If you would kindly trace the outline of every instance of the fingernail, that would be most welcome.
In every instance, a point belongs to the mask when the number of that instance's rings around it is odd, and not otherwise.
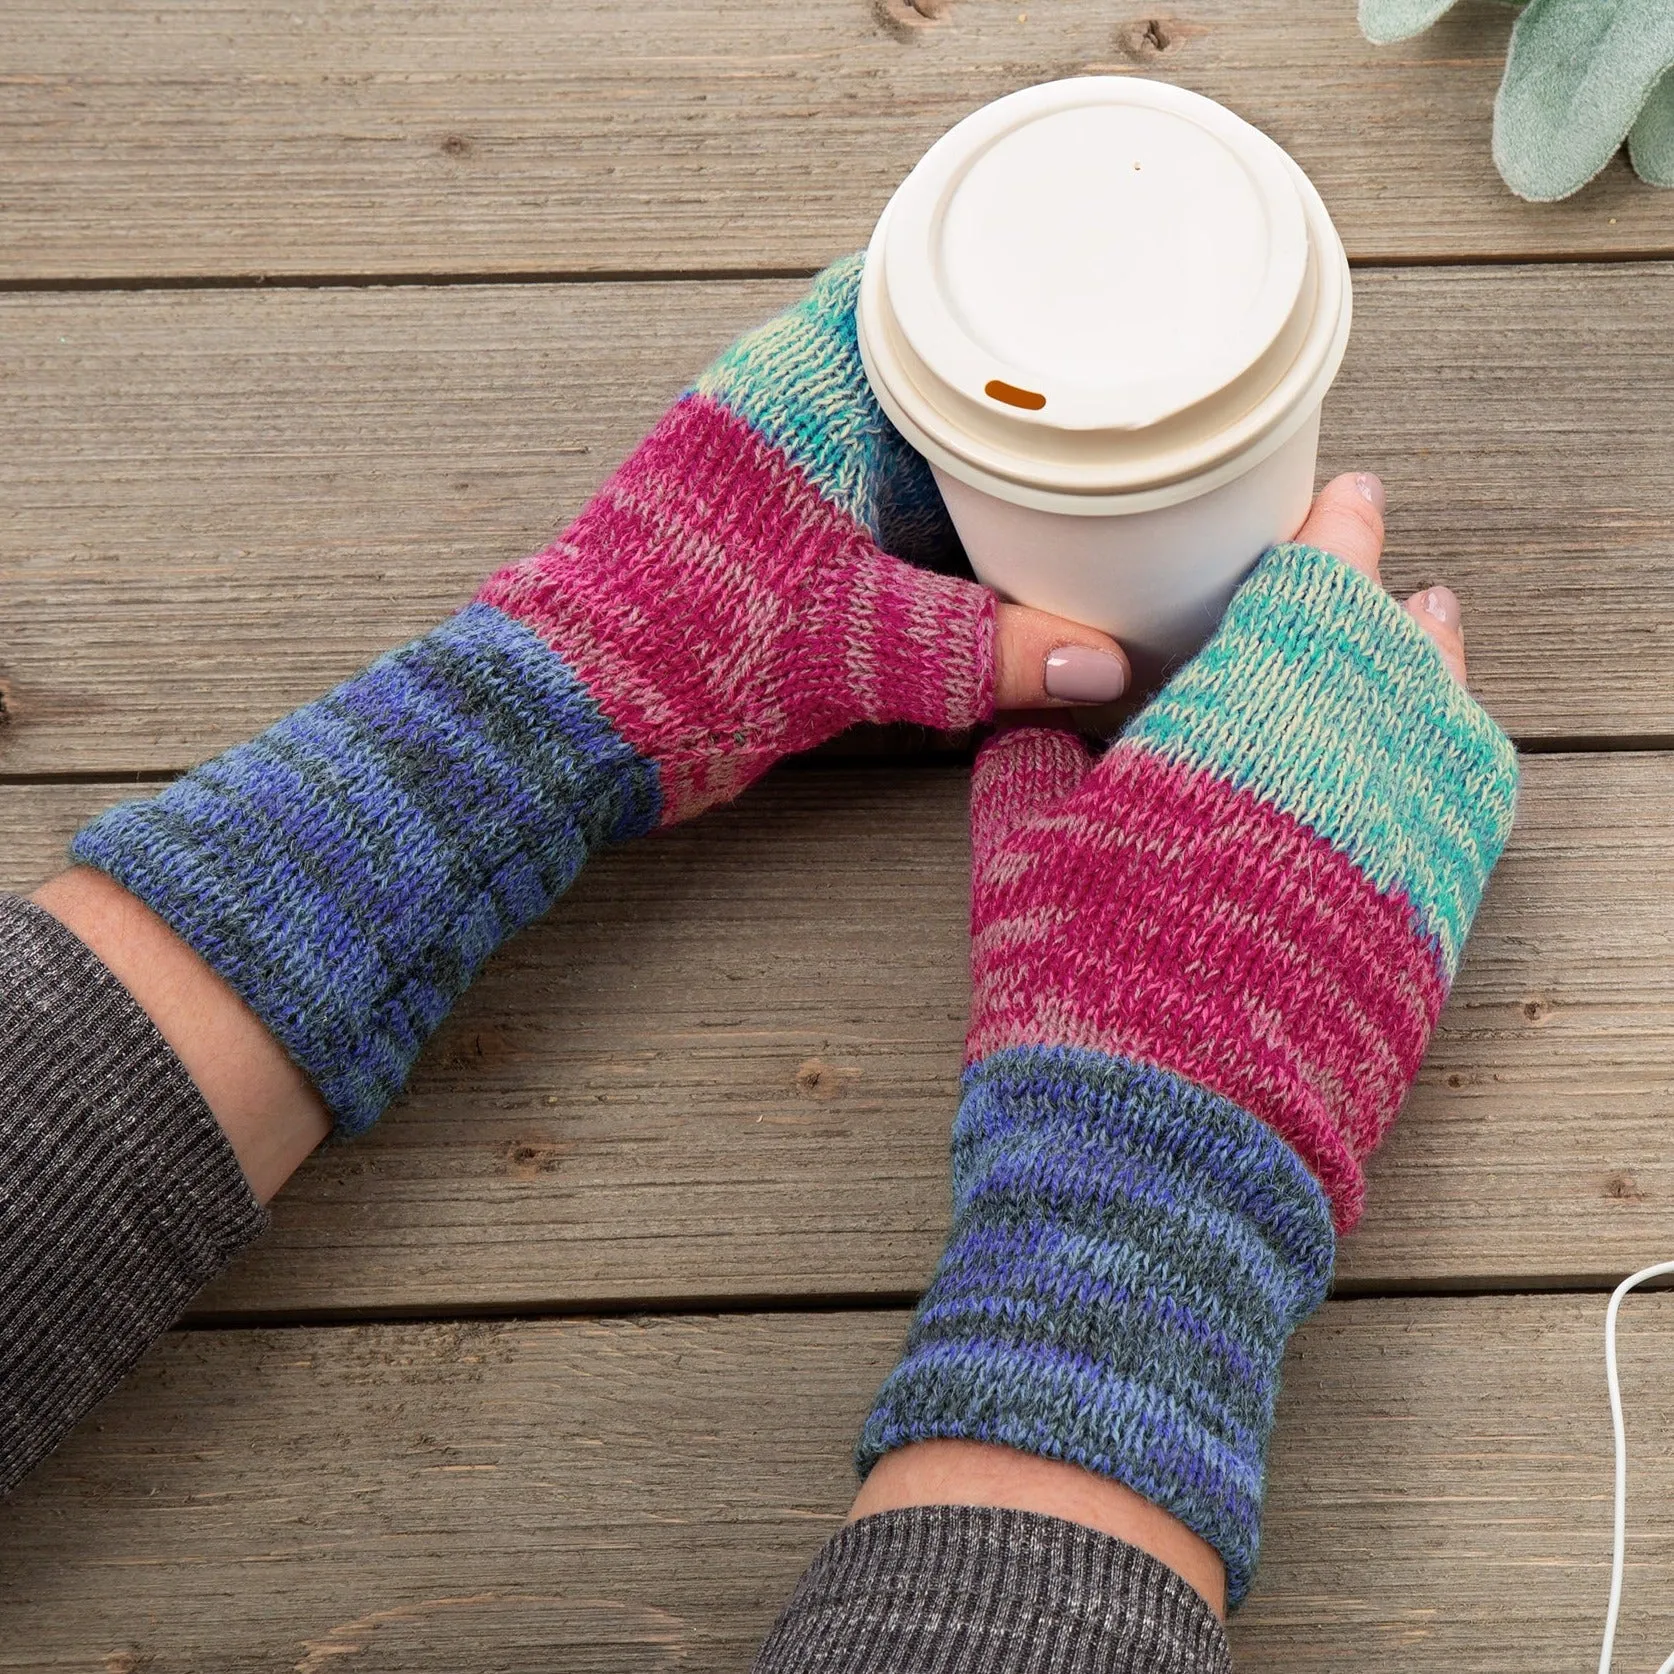
[[[1356,490],[1382,514],[1386,505],[1386,491],[1382,481],[1375,473],[1363,472],[1357,474],[1354,479]]]
[[[1428,590],[1423,596],[1422,607],[1426,614],[1442,626],[1451,627],[1457,625],[1461,618],[1461,606],[1455,594],[1446,586],[1437,586]]]
[[[1048,696],[1067,702],[1092,703],[1109,702],[1121,696],[1127,685],[1126,669],[1121,659],[1107,652],[1081,645],[1067,645],[1050,652],[1045,663],[1044,686]]]

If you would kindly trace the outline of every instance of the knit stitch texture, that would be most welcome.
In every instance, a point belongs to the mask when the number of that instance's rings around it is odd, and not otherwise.
[[[489,606],[476,604],[425,638],[385,657],[325,697],[169,786],[155,798],[120,805],[76,835],[71,857],[103,869],[171,924],[247,1001],[320,1091],[345,1135],[364,1131],[400,1089],[420,1048],[497,945],[548,910],[596,846],[650,830],[662,808],[654,770],[619,737],[569,670],[527,629]]]
[[[758,1655],[752,1674],[1230,1674],[1225,1630],[1206,1604],[1180,1576],[1151,1555],[1093,1529],[1039,1514],[990,1506],[917,1506],[860,1519],[834,1535],[805,1573]]]
[[[9,1491],[111,1390],[208,1281],[267,1225],[225,1136],[181,1062],[131,995],[84,943],[41,907],[0,895],[0,1479],[0,1495]]]
[[[856,256],[822,274],[807,299],[737,344],[675,405],[557,542],[493,576],[459,616],[148,800],[122,805],[77,835],[72,857],[105,870],[154,909],[234,986],[320,1090],[345,1136],[365,1130],[403,1086],[418,1052],[497,945],[551,908],[593,852],[728,799],[787,753],[808,748],[858,722],[906,721],[949,731],[967,728],[992,710],[994,600],[971,582],[906,563],[879,543],[944,562],[949,532],[926,467],[889,426],[864,380],[852,317],[861,264]]]
[[[857,1449],[863,1473],[889,1449],[938,1436],[995,1442],[1113,1476],[1170,1511],[1221,1551],[1233,1602],[1243,1598],[1256,1562],[1264,1462],[1286,1339],[1327,1293],[1337,1233],[1351,1228],[1364,1202],[1363,1162],[1393,1121],[1444,1001],[1484,885],[1512,827],[1517,762],[1507,739],[1449,675],[1430,641],[1382,589],[1320,551],[1289,545],[1271,551],[1236,597],[1218,634],[1096,764],[1071,734],[1035,729],[1001,735],[980,754],[973,780],[973,1002],[964,1095],[954,1131],[953,1233]]]
[[[1179,1517],[1223,1553],[1231,1595],[1241,1599],[1254,1566],[1266,1441],[1272,1425],[1284,1343],[1326,1295],[1335,1251],[1328,1204],[1300,1161],[1269,1129],[1231,1103],[1170,1073],[1088,1050],[1044,1048],[1003,1050],[967,1070],[953,1137],[954,1230],[913,1322],[904,1357],[885,1382],[861,1435],[857,1458],[862,1475],[889,1450],[934,1436],[983,1440],[1114,1476]]]

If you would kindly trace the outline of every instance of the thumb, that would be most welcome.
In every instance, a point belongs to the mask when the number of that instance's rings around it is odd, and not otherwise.
[[[992,717],[997,709],[1108,703],[1123,694],[1130,681],[1129,667],[1120,646],[1105,634],[1044,612],[999,602],[991,591],[969,580],[923,569],[876,549],[852,559],[836,576],[840,592],[835,625],[849,653],[843,658],[854,720],[903,721],[957,733]]]
[[[1093,767],[1093,757],[1079,736],[1060,728],[1020,727],[997,733],[980,749],[973,772],[971,792],[971,827],[974,877],[979,888],[987,884],[1004,843],[1023,823],[1072,791]]]

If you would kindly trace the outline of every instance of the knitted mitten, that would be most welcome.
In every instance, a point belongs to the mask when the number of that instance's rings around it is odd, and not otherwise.
[[[1674,185],[1674,12],[1665,0],[1529,0],[1512,33],[1506,69],[1495,103],[1493,148],[1496,165],[1511,190],[1527,200],[1551,201],[1572,195],[1604,168],[1626,139],[1632,165],[1645,182],[1662,186]],[[1362,32],[1375,43],[1392,43],[1422,32],[1452,8],[1457,0],[1359,0]]]
[[[1335,1240],[1361,1213],[1364,1160],[1385,1134],[1421,1061],[1486,879],[1510,831],[1518,770],[1508,739],[1452,678],[1423,632],[1381,588],[1315,548],[1274,548],[1238,594],[1220,631],[1096,764],[1072,735],[1034,728],[999,735],[979,756],[973,783],[973,1006],[962,1102],[953,1131],[954,1219],[949,1243],[858,1445],[862,1473],[887,1451],[928,1438],[977,1439],[1068,1462],[1120,1480],[1185,1522],[1223,1555],[1233,1602],[1245,1594],[1255,1562],[1263,1469],[1285,1341],[1328,1290]]]
[[[855,345],[858,256],[827,270],[806,300],[735,345],[671,410],[557,542],[493,577],[459,615],[147,801],[124,803],[75,837],[73,859],[102,869],[155,910],[239,992],[322,1093],[343,1134],[364,1131],[401,1087],[420,1048],[497,945],[548,910],[595,849],[688,817],[734,794],[778,760],[864,720],[966,728],[992,709],[993,600],[982,588],[887,556],[882,543],[925,550],[948,533],[931,477],[872,401]]]

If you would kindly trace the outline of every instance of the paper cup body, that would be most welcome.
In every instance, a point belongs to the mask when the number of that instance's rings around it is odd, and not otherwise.
[[[869,248],[858,313],[861,354],[878,401],[909,442],[928,458],[978,578],[1008,598],[1095,625],[1120,637],[1149,685],[1203,644],[1240,579],[1268,545],[1296,533],[1313,493],[1321,403],[1346,349],[1352,307],[1346,257],[1321,200],[1299,168],[1270,140],[1211,100],[1138,77],[1086,77],[1024,90],[974,113],[934,146],[889,202]]]
[[[1003,597],[1100,628],[1116,637],[1127,651],[1137,686],[1151,689],[1202,646],[1217,624],[1237,586],[1269,545],[1292,538],[1307,514],[1312,497],[1319,432],[1318,408],[1286,442],[1242,475],[1194,498],[1140,512],[1084,515],[1038,509],[988,495],[935,466],[931,467],[977,577]]]

